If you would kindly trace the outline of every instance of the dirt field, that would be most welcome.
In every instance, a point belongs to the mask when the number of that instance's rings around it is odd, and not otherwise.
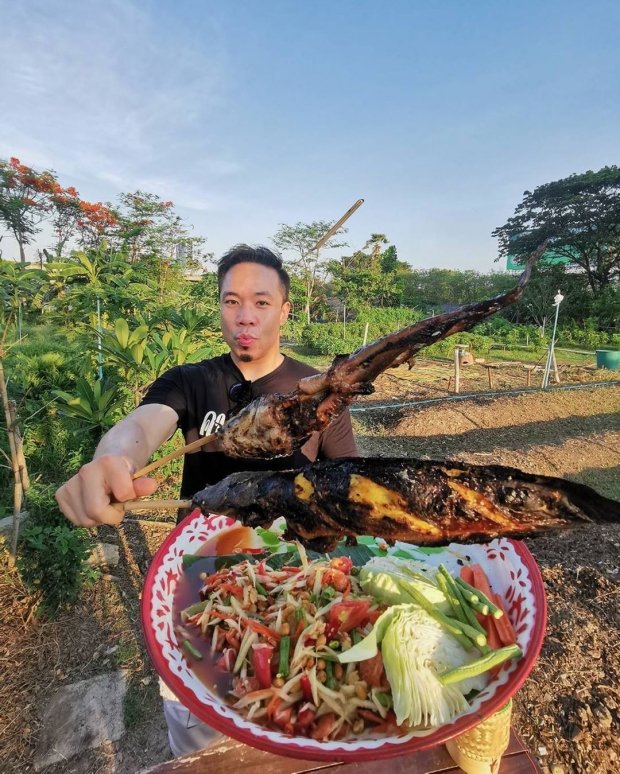
[[[620,526],[595,526],[571,535],[527,541],[541,569],[546,588],[548,605],[548,625],[545,643],[535,669],[514,700],[514,722],[545,771],[608,774],[620,771],[620,582]],[[354,413],[362,455],[456,458],[481,464],[500,463],[530,471],[565,477],[591,485],[609,497],[620,500],[620,387],[540,393],[491,400],[480,398],[419,408],[389,409]],[[389,397],[399,402],[407,397],[390,376],[381,376],[372,406]]]
[[[34,618],[32,605],[12,572],[0,575],[0,659],[4,674],[0,686],[0,772],[24,774],[31,771],[41,714],[48,699],[61,685],[122,667],[129,672],[129,688],[125,704],[126,735],[121,741],[82,758],[46,769],[44,774],[133,774],[145,766],[169,758],[155,675],[143,648],[138,616],[142,580],[151,557],[167,533],[169,527],[127,522],[121,529],[100,529],[100,538],[120,545],[122,563],[72,610],[53,622],[41,623]],[[594,526],[575,535],[529,541],[545,580],[549,607],[549,623],[544,647],[536,667],[515,700],[514,723],[548,773],[610,773],[619,771],[620,667],[619,526]],[[567,392],[538,393],[493,399],[476,398],[418,408],[389,408],[353,413],[360,450],[364,455],[457,458],[482,463],[503,463],[542,473],[565,476],[590,484],[608,496],[620,499],[620,386]],[[379,378],[375,395],[356,404],[358,408],[429,398],[429,392],[392,373]]]

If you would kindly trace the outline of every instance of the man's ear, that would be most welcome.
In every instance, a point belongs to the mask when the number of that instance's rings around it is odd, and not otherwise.
[[[291,308],[291,302],[285,301],[282,306],[280,320],[280,327],[282,327],[286,322],[288,318]]]

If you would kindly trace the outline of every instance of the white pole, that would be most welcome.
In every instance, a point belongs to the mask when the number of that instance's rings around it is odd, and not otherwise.
[[[542,388],[546,389],[548,386],[551,367],[555,357],[554,349],[555,345],[555,339],[560,305],[564,297],[558,289],[558,292],[554,299],[554,305],[556,310],[555,315],[552,337],[549,346],[547,361],[542,384]]]
[[[101,298],[97,297],[97,314],[98,336],[98,377],[100,381],[103,379],[102,356],[102,350],[101,327],[101,318],[100,299]]]

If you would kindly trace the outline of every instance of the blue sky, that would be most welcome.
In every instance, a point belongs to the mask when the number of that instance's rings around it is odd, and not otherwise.
[[[620,4],[617,0],[512,2],[447,0],[440,2],[341,0],[136,1],[116,0],[0,0],[3,35],[0,55],[0,157],[16,156],[29,165],[55,169],[63,185],[74,185],[87,200],[114,200],[119,192],[143,189],[171,200],[217,256],[235,242],[268,243],[280,224],[336,219],[360,197],[366,201],[349,222],[348,241],[359,249],[371,232],[385,232],[411,266],[494,270],[497,245],[490,232],[512,214],[524,191],[539,184],[620,161]]]

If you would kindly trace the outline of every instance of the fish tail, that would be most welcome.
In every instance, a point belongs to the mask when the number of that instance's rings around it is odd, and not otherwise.
[[[581,510],[589,519],[596,523],[620,523],[620,502],[613,500],[602,495],[590,487],[577,482],[562,479],[560,489],[566,497],[570,504]]]

